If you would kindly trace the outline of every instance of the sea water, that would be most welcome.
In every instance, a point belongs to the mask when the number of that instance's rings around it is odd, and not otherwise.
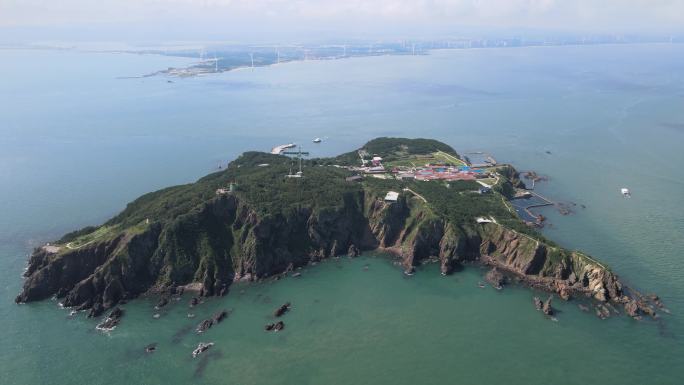
[[[672,384],[681,382],[684,294],[683,239],[684,155],[684,45],[656,44],[431,51],[430,55],[299,62],[185,79],[137,76],[171,66],[189,65],[192,60],[159,56],[38,50],[0,50],[0,376],[1,384],[225,384],[363,384],[462,383],[563,384]],[[188,296],[157,312],[154,298],[141,298],[125,305],[126,313],[120,326],[108,333],[95,330],[96,321],[60,308],[54,300],[15,306],[13,299],[20,290],[26,259],[32,248],[76,228],[105,221],[140,194],[169,185],[190,182],[218,168],[245,150],[265,150],[282,143],[298,142],[315,157],[350,151],[376,136],[434,137],[462,152],[487,151],[503,162],[550,177],[537,185],[537,192],[571,207],[574,213],[565,217],[551,208],[542,211],[550,220],[543,233],[565,247],[586,251],[609,265],[630,286],[660,295],[672,313],[654,321],[635,321],[624,316],[601,320],[577,308],[578,301],[555,301],[557,323],[534,311],[531,290],[513,286],[502,291],[477,287],[484,271],[473,266],[443,278],[435,266],[426,266],[407,279],[388,257],[376,255],[327,261],[303,270],[301,277],[259,284],[235,285],[225,298],[211,298],[194,309],[187,308]],[[288,300],[293,305],[282,332],[268,334],[263,329],[277,307]],[[233,309],[229,318],[200,336],[194,330],[197,323],[220,309]],[[215,346],[194,360],[190,353],[199,342],[215,342]],[[157,342],[157,351],[146,355],[144,346]],[[632,199],[622,198],[621,187],[631,188]]]

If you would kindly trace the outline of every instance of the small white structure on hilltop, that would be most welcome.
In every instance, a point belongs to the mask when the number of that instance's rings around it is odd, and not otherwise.
[[[488,223],[497,223],[495,219],[494,218],[490,216],[491,217],[480,217],[476,218],[476,222],[479,224]]]
[[[399,192],[389,191],[386,195],[384,199],[387,202],[395,202],[398,200]]]

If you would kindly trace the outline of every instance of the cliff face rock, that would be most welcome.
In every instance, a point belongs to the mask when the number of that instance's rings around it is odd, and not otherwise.
[[[233,232],[241,235],[240,240],[230,254],[236,277],[248,277],[259,278],[283,272],[289,265],[300,266],[312,260],[347,254],[350,249],[358,248],[367,249],[377,247],[378,242],[370,233],[368,221],[363,214],[363,195],[350,195],[345,197],[343,205],[337,209],[313,210],[309,208],[301,208],[286,215],[282,214],[272,216],[260,217],[254,212],[249,213],[249,220],[231,225]],[[232,196],[227,199],[237,199]]]
[[[616,276],[604,266],[585,255],[570,252],[547,244],[494,223],[478,225],[454,225],[435,216],[430,209],[414,198],[409,203],[405,199],[391,205],[377,200],[371,203],[371,229],[382,247],[400,248],[403,266],[408,269],[426,258],[438,258],[441,272],[448,275],[456,265],[464,262],[480,260],[484,263],[500,268],[532,286],[558,293],[561,298],[567,299],[573,295],[582,294],[603,302],[610,301],[623,302],[623,288]]]
[[[622,295],[622,288],[616,277],[608,270],[586,257],[554,248],[531,238],[495,224],[460,226],[445,221],[434,214],[429,207],[416,198],[403,197],[397,203],[387,203],[373,196],[359,194],[345,197],[343,205],[337,209],[318,211],[303,207],[285,214],[261,216],[254,209],[234,195],[219,196],[166,224],[153,223],[136,232],[128,231],[106,240],[53,254],[38,248],[30,258],[23,290],[16,302],[27,302],[54,296],[62,298],[64,306],[91,310],[92,315],[98,315],[125,299],[129,299],[149,290],[157,290],[200,281],[203,295],[223,295],[234,280],[261,278],[285,272],[289,266],[301,266],[313,260],[348,254],[350,250],[368,250],[382,247],[398,251],[404,267],[410,269],[429,257],[438,260],[443,274],[449,274],[458,263],[480,260],[516,276],[531,285],[555,292],[565,299],[574,294],[587,294],[600,301],[618,300]]]
[[[573,294],[584,294],[603,302],[612,300],[620,303],[623,293],[623,288],[616,276],[604,266],[587,256],[575,252],[571,253],[559,248],[550,246],[528,236],[494,224],[487,224],[482,226],[483,239],[480,249],[483,261],[488,264],[502,268],[518,276],[528,283],[546,290],[557,292],[563,298],[567,299]]]
[[[486,236],[480,246],[480,254],[491,256],[492,260],[512,271],[524,275],[538,275],[542,270],[546,261],[546,246],[535,240],[495,225],[484,226]]]
[[[123,236],[119,236],[108,241],[85,246],[77,250],[68,251],[61,255],[55,255],[42,248],[37,248],[29,259],[28,268],[24,274],[26,278],[23,291],[17,298],[17,302],[23,302],[44,299],[57,294],[64,295],[74,287],[77,283],[93,274],[94,271],[102,265],[118,246]]]
[[[63,301],[64,306],[80,309],[93,309],[91,315],[96,316],[113,307],[123,299],[132,298],[145,291],[153,280],[153,276],[150,271],[150,257],[156,248],[159,231],[159,225],[153,225],[142,233],[136,234],[127,234],[118,238],[117,246],[109,254],[105,254],[105,260],[89,275],[75,284],[66,294]],[[64,293],[57,293],[58,297]]]
[[[424,259],[440,255],[440,242],[444,234],[444,221],[433,214],[426,205],[422,204],[414,198],[412,199],[403,196],[395,203],[387,203],[373,197],[367,203],[369,207],[369,223],[370,229],[379,246],[394,250],[401,256],[404,267],[408,270]]]
[[[561,298],[567,299],[574,295],[586,295],[603,302],[609,301],[622,302],[623,288],[616,276],[604,266],[587,256],[552,246],[494,223],[478,225],[454,225],[435,216],[430,209],[414,198],[409,202],[402,200],[392,205],[382,202],[371,203],[371,227],[381,246],[400,249],[403,266],[408,269],[426,258],[435,258],[439,260],[442,274],[449,274],[456,265],[464,262],[480,260],[484,263],[500,268],[532,286],[558,293]]]
[[[347,196],[339,209],[317,211],[304,207],[285,215],[261,216],[252,208],[233,195],[215,197],[201,206],[167,224],[152,223],[136,233],[125,232],[107,240],[94,242],[74,250],[68,249],[52,254],[38,248],[30,258],[22,293],[16,298],[16,302],[27,302],[55,296],[62,298],[64,306],[93,310],[91,315],[98,315],[114,306],[123,299],[131,298],[151,289],[162,290],[167,287],[195,282],[201,282],[203,296],[223,294],[235,279],[256,279],[284,272],[289,265],[300,266],[314,260],[346,254],[357,249],[373,249],[382,241],[375,238],[364,215],[363,196]]]

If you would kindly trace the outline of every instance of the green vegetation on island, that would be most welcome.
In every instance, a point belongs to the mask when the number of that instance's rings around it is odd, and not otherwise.
[[[200,288],[200,295],[222,295],[234,280],[254,280],[284,273],[309,262],[340,255],[354,256],[365,250],[384,249],[396,254],[408,274],[422,261],[435,260],[446,275],[462,262],[477,261],[505,271],[534,286],[557,293],[564,298],[583,294],[604,302],[633,303],[623,292],[621,284],[612,272],[590,257],[564,250],[546,239],[519,219],[508,201],[523,187],[514,168],[505,164],[472,171],[451,146],[431,139],[377,138],[355,151],[331,158],[304,160],[257,152],[245,152],[225,169],[206,176],[194,183],[167,188],[141,196],[102,226],[92,226],[67,234],[56,243],[36,249],[30,259],[23,291],[15,301],[24,302],[57,296],[65,306],[89,310],[96,316],[120,302],[149,291],[161,291],[185,285]],[[637,311],[647,312],[648,307],[639,303]]]

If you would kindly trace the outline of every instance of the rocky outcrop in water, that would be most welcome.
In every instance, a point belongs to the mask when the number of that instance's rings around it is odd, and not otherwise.
[[[201,322],[197,326],[196,330],[198,333],[202,333],[206,331],[213,326],[218,324],[224,320],[230,313],[231,311],[226,310],[222,310],[214,314],[210,319],[206,319]]]
[[[195,358],[199,355],[203,353],[213,346],[214,344],[213,342],[205,343],[204,342],[200,342],[197,347],[197,348],[193,350],[192,355],[193,358]]]
[[[494,288],[501,289],[506,282],[505,276],[494,267],[485,275],[485,278]]]
[[[544,305],[543,301],[539,298],[535,296],[533,299],[533,302],[535,306],[536,310],[541,311]]]
[[[122,318],[124,313],[122,309],[118,307],[114,307],[107,317],[99,324],[97,326],[98,329],[105,330],[110,330],[114,328],[118,325]]]
[[[290,310],[290,306],[292,305],[288,302],[279,307],[274,313],[275,318],[276,317],[280,317]]]
[[[551,304],[553,297],[551,294],[543,304],[542,309],[541,309],[544,314],[548,316],[550,316],[554,314],[554,311],[551,305]]]
[[[274,332],[280,331],[284,329],[285,325],[283,321],[279,321],[275,323],[270,323],[265,326],[265,331],[276,331]]]

